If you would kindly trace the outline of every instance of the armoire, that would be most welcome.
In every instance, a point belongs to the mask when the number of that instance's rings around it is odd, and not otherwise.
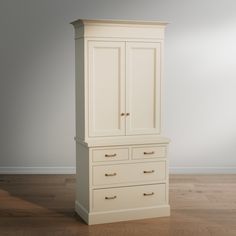
[[[163,101],[162,97],[163,85],[163,58],[165,22],[147,21],[113,20],[103,20],[83,19],[72,22],[75,30],[76,121],[76,195],[75,210],[82,219],[88,224],[95,224],[166,216],[170,215],[167,148],[169,143],[169,139],[161,135],[162,111]]]

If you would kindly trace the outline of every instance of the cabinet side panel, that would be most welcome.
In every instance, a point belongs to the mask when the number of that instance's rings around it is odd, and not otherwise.
[[[82,145],[78,143],[76,145],[76,201],[81,205],[88,211],[89,211],[89,163],[89,149],[83,145]]]
[[[75,74],[76,100],[76,137],[80,139],[84,139],[85,135],[85,100],[84,79],[84,40],[85,39],[81,38],[75,40]]]

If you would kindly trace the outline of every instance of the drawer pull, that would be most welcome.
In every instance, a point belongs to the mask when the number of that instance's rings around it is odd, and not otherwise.
[[[116,152],[115,154],[105,154],[105,157],[113,157],[117,156]]]
[[[144,196],[149,196],[154,195],[154,192],[150,192],[152,193],[143,193]]]
[[[116,176],[117,174],[118,173],[114,173],[108,174],[106,172],[105,176]]]
[[[117,198],[117,196],[114,196],[110,197],[105,197],[106,200],[112,200]]]
[[[152,170],[148,171],[143,171],[143,173],[154,173],[155,171],[156,170]]]
[[[149,152],[145,152],[142,154],[147,155],[151,155],[156,153],[153,151]]]

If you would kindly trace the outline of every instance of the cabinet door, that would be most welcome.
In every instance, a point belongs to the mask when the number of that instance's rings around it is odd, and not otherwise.
[[[120,114],[125,112],[125,42],[113,42],[93,41],[89,41],[88,46],[88,75],[89,81],[88,85],[89,89],[89,136],[93,137],[102,136],[110,136],[125,135],[125,117]]]
[[[160,116],[161,70],[161,43],[128,42],[126,45],[126,112],[128,113],[126,126],[126,135],[149,134],[160,134]]]

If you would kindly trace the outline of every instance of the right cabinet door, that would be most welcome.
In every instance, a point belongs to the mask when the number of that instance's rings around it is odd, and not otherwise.
[[[159,134],[160,130],[161,114],[160,115],[161,103],[161,43],[139,42],[127,42],[126,45],[126,110],[127,114],[126,125],[126,135],[151,134]]]

